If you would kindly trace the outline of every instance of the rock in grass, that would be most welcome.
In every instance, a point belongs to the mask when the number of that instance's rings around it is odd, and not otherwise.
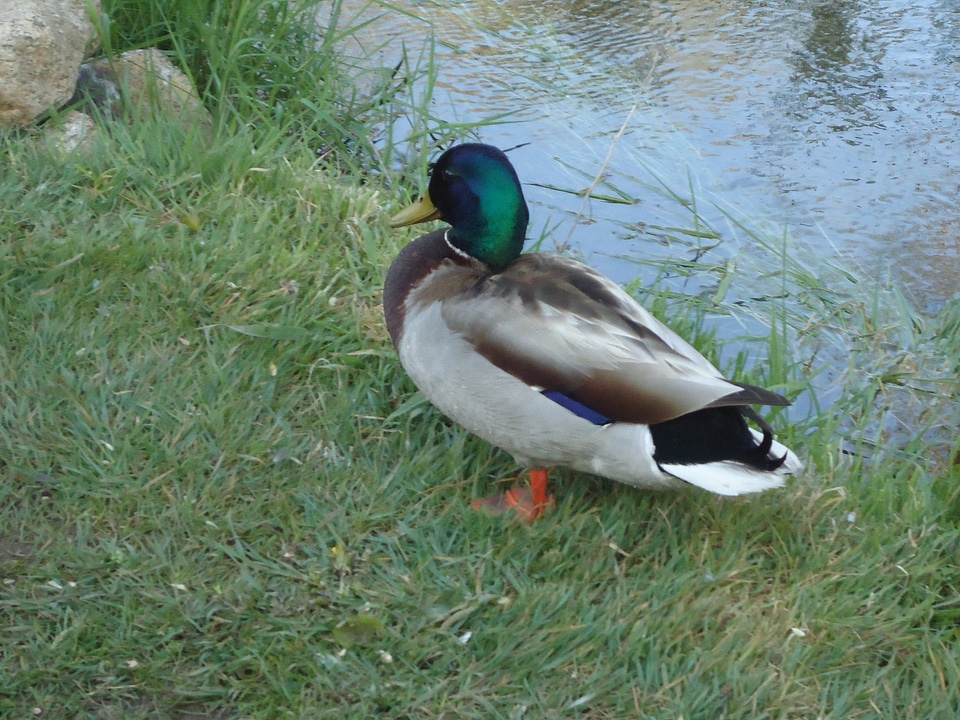
[[[99,14],[100,2],[96,0],[88,7],[88,0],[0,0],[0,125],[23,127],[47,111],[65,103],[73,94],[80,65],[96,35],[90,17],[91,9]]]

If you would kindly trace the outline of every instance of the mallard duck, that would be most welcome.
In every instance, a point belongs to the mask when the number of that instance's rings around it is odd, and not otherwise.
[[[473,504],[498,512],[514,507],[525,520],[535,519],[553,501],[547,492],[547,469],[564,466],[642,488],[677,488],[689,484],[722,495],[739,495],[781,486],[784,476],[803,467],[795,454],[775,439],[772,431],[750,405],[786,406],[791,403],[778,393],[727,379],[693,347],[647,311],[615,283],[583,263],[556,254],[522,253],[529,214],[517,173],[503,152],[487,144],[460,144],[443,153],[433,168],[426,196],[390,219],[393,228],[439,219],[450,225],[413,240],[396,256],[385,278],[383,304],[387,328],[405,371],[430,402],[469,431],[507,451],[531,471],[530,490],[516,490]]]

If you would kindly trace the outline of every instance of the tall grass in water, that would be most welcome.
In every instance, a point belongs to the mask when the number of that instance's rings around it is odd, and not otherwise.
[[[114,128],[95,153],[62,159],[20,137],[4,137],[0,195],[0,621],[0,716],[53,718],[258,717],[530,718],[535,717],[924,718],[956,715],[958,595],[957,468],[929,461],[926,440],[868,456],[854,432],[850,456],[839,451],[839,427],[868,428],[879,411],[845,370],[836,403],[780,434],[804,455],[811,470],[784,489],[751,499],[723,500],[695,492],[652,494],[573,474],[559,475],[557,511],[533,528],[472,514],[467,501],[516,470],[510,459],[442,419],[408,383],[386,338],[377,304],[384,269],[403,241],[382,222],[395,205],[365,169],[367,140],[336,147],[325,131],[296,133],[295,109],[275,111],[251,80],[228,111],[207,96],[221,123],[217,143],[156,143],[175,134],[160,118]],[[770,299],[771,380],[794,395],[805,383],[806,344],[833,333],[921,354],[928,346],[956,359],[957,314],[905,326],[881,306],[794,270],[788,256],[770,263],[772,283],[788,282],[810,310],[805,321]],[[706,339],[706,315],[745,308],[719,262],[697,298],[674,298],[667,265],[660,294],[646,299],[660,311],[683,310],[691,336]],[[874,374],[866,350],[855,364],[883,395],[895,379],[910,394],[912,378]],[[203,32],[243,33],[223,22]],[[318,167],[319,146],[337,149]],[[717,356],[735,369],[755,363]]]

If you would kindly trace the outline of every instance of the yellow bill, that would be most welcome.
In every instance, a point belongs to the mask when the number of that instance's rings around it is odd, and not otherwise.
[[[412,225],[436,219],[440,219],[440,211],[435,207],[430,198],[429,194],[425,194],[419,201],[408,206],[399,212],[390,219],[389,225],[394,228]]]

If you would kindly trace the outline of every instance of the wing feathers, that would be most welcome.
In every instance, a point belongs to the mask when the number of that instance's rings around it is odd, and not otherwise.
[[[776,393],[727,380],[689,344],[657,320],[614,283],[581,263],[553,255],[532,254],[522,256],[502,273],[481,279],[473,288],[443,301],[442,316],[450,329],[463,335],[486,359],[530,385],[556,390],[615,421],[654,424],[706,407],[752,404],[790,404]]]
[[[726,381],[738,387],[739,391],[718,400],[705,407],[714,407],[738,405],[788,406],[792,403],[785,397],[775,392],[759,387],[734,381]]]

